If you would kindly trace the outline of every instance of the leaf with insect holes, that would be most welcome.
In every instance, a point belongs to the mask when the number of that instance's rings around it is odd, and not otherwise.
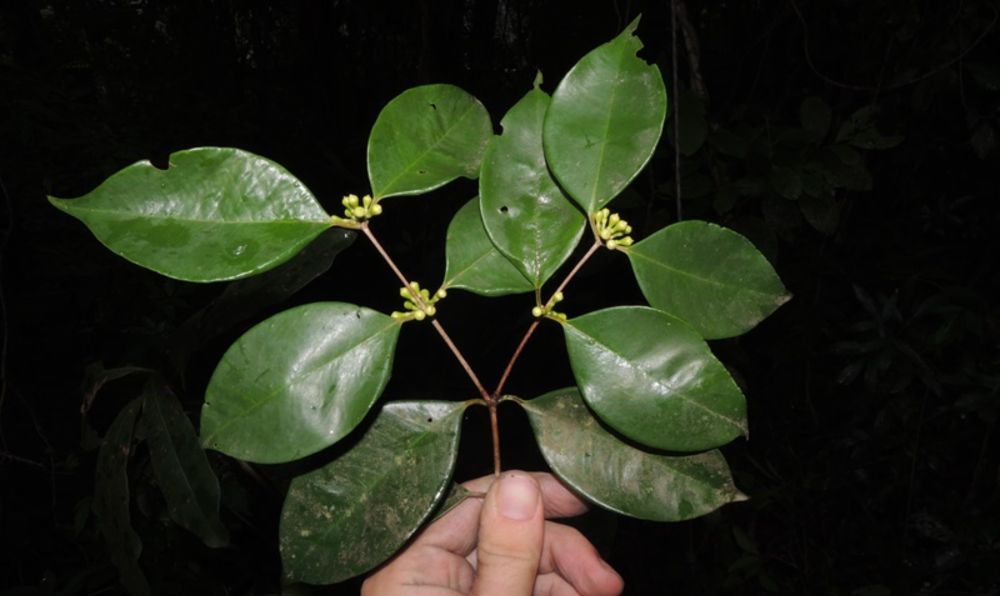
[[[274,162],[236,148],[200,147],[171,154],[167,170],[156,169],[149,161],[140,161],[112,175],[91,193],[71,201],[49,197],[51,204],[82,221],[107,248],[132,262],[172,278],[199,283],[239,279],[268,270],[291,258],[331,225],[329,217],[312,194],[298,179]]]
[[[451,85],[436,84],[411,88],[390,101],[381,111],[371,131],[368,146],[368,171],[373,196],[379,199],[392,196],[421,194],[439,187],[459,177],[477,178],[483,154],[493,134],[489,113],[476,98],[459,88]]]
[[[533,285],[496,247],[489,239],[480,216],[479,197],[469,201],[456,213],[448,227],[446,241],[446,269],[443,289],[458,288],[486,296],[499,296],[533,291]]]
[[[585,217],[562,192],[549,173],[542,148],[542,124],[550,100],[547,94],[537,88],[528,92],[502,119],[503,134],[495,138],[486,152],[480,178],[480,198],[482,221],[493,244],[539,289],[573,252],[585,228]]]
[[[642,44],[634,34],[638,24],[638,17],[620,35],[587,54],[567,73],[554,92],[544,123],[544,151],[547,162],[556,180],[588,214],[593,214],[617,196],[635,177],[651,157],[661,135],[667,107],[667,96],[661,73],[655,65],[648,64],[636,55]]]
[[[227,350],[209,381],[201,419],[201,432],[204,445],[237,458],[258,463],[278,463],[290,461],[315,453],[344,437],[360,422],[382,392],[390,376],[395,348],[401,322],[373,310],[340,302],[323,302],[303,305],[275,315],[249,330]]]

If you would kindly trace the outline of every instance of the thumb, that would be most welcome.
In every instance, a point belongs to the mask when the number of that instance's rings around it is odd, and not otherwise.
[[[543,544],[544,520],[543,502],[538,484],[530,475],[522,472],[506,473],[491,486],[485,498],[480,517],[479,540],[477,548],[477,575],[471,594],[481,596],[528,596],[532,594]]]

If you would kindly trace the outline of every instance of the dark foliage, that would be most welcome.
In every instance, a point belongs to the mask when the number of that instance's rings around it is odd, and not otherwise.
[[[725,448],[738,484],[752,499],[690,523],[661,525],[591,513],[581,523],[626,579],[631,594],[998,594],[1000,559],[1000,291],[1000,208],[1000,46],[996,0],[676,1],[686,9],[678,37],[680,132],[683,216],[715,220],[747,234],[772,260],[796,298],[749,335],[713,346],[747,389],[752,439]],[[428,82],[453,82],[481,98],[496,120],[531,84],[537,69],[550,76],[547,88],[585,51],[610,38],[641,10],[644,54],[672,76],[670,2],[308,1],[278,2],[25,1],[5,3],[0,11],[0,178],[3,203],[3,386],[0,401],[0,589],[2,594],[97,594],[122,589],[91,510],[96,449],[115,415],[143,388],[143,371],[111,381],[105,369],[134,366],[160,371],[195,419],[208,376],[224,348],[254,321],[289,305],[330,298],[395,309],[396,283],[361,242],[338,257],[329,273],[295,293],[315,263],[275,287],[225,288],[178,283],[141,270],[107,252],[78,223],[49,207],[44,195],[78,196],[139,158],[162,164],[172,150],[201,145],[237,146],[270,157],[294,172],[332,209],[346,192],[364,193],[366,135],[381,105],[407,87]],[[143,542],[141,565],[155,593],[259,593],[279,590],[276,526],[285,484],[303,465],[248,468],[213,453],[210,458],[223,485],[223,511],[232,546],[213,551],[169,520],[145,451],[131,457],[132,521]],[[404,269],[430,281],[443,272],[443,236],[450,215],[476,188],[461,182],[426,199],[395,202],[377,225]],[[482,376],[495,378],[529,318],[521,301],[460,297],[442,315]],[[428,329],[402,336],[400,365],[386,394],[395,397],[469,397],[467,382]],[[672,130],[648,169],[616,205],[649,231],[677,219]],[[570,382],[557,332],[540,332],[511,380],[510,391],[529,397]],[[624,295],[608,296],[611,254],[589,266],[573,293],[580,310],[642,299],[624,275]],[[521,415],[503,417],[505,466],[535,469],[543,466]],[[460,479],[485,473],[490,465],[486,425],[475,413],[464,431]],[[203,308],[227,313],[226,325],[207,325]],[[356,584],[317,591],[355,593]]]

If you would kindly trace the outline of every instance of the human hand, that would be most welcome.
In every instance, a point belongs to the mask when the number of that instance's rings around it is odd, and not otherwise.
[[[484,499],[469,498],[426,528],[407,548],[365,581],[362,590],[362,596],[448,596],[463,595],[494,596],[616,596],[624,588],[621,577],[604,562],[586,538],[575,529],[545,519],[578,515],[586,510],[586,505],[548,473],[505,472],[496,483],[493,476],[483,477],[463,484],[470,491],[487,493]]]

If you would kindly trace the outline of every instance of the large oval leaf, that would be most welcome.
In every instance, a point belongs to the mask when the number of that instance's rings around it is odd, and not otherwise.
[[[437,188],[461,176],[472,179],[478,176],[482,156],[492,136],[492,125],[487,111],[476,98],[459,88],[451,85],[437,84],[411,88],[390,101],[381,111],[372,129],[368,146],[368,170],[373,195],[377,198],[418,194]]]
[[[620,193],[647,163],[660,138],[667,107],[666,91],[659,69],[636,56],[643,44],[633,35],[638,23],[637,18],[616,38],[585,55],[565,76],[554,93],[544,122],[544,147],[546,160],[559,183],[588,214],[596,212]]]
[[[479,198],[477,197],[465,204],[456,214],[449,225],[446,240],[446,273],[442,288],[459,288],[487,296],[499,296],[533,291],[534,287],[507,258],[500,253],[490,240],[484,228],[480,213]]]
[[[677,457],[651,453],[633,447],[621,441],[608,431],[591,415],[576,388],[567,388],[549,393],[521,404],[527,412],[544,458],[557,476],[590,501],[604,508],[637,518],[659,521],[679,521],[704,515],[729,502],[745,500],[745,496],[735,488],[727,465],[721,453],[715,450],[694,455]]]
[[[285,573],[290,579],[315,584],[336,583],[372,569],[395,553],[429,516],[447,493],[455,461],[464,402],[393,402],[386,404],[372,425],[354,447],[326,466],[293,480],[284,504],[280,526],[280,546]]]
[[[548,171],[542,147],[542,124],[550,100],[547,94],[537,88],[527,93],[502,119],[503,133],[492,141],[484,157],[480,180],[480,199],[483,223],[490,238],[497,249],[507,256],[536,287],[540,288],[573,252],[585,227],[585,218],[562,192]]]
[[[624,249],[629,258],[642,292],[651,305],[686,321],[706,339],[732,337],[748,331],[789,299],[790,295],[767,260],[746,238],[735,232],[710,223],[692,220],[677,223],[662,229],[630,247]]]
[[[147,441],[154,474],[164,497],[169,515],[174,521],[197,536],[209,547],[222,547],[228,542],[228,533],[219,516],[220,500],[220,486],[190,421],[170,389],[161,380],[155,379],[148,383],[143,396],[142,416],[140,420]]]
[[[278,314],[253,327],[227,350],[210,380],[202,413],[201,431],[204,445],[240,459],[261,463],[277,463],[291,461],[316,452],[332,444],[350,432],[362,419],[383,390],[390,376],[400,322],[378,312],[346,303],[327,302],[304,305]]]
[[[746,407],[743,395],[722,364],[715,359],[704,340],[684,322],[660,311],[646,307],[627,306],[605,309],[572,319],[563,325],[572,369],[584,398],[602,420],[627,437],[654,448],[678,451],[698,451],[719,446],[746,432]]]
[[[206,282],[237,279],[265,271],[289,259],[330,225],[330,218],[307,188],[278,164],[240,149],[204,147],[172,153],[167,170],[160,170],[147,161],[138,162],[114,174],[92,192],[73,201],[49,197],[50,203],[82,221],[106,247],[128,260],[169,277],[187,281]]]

